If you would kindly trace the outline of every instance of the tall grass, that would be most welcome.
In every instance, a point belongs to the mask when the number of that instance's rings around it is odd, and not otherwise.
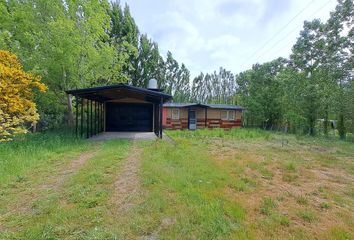
[[[28,171],[40,166],[41,164],[45,164],[53,160],[58,159],[58,160],[65,155],[72,153],[74,151],[80,151],[87,147],[87,142],[75,138],[72,133],[65,130],[56,130],[47,132],[24,135],[17,138],[14,141],[0,144],[0,184],[14,177],[21,179],[21,175]]]
[[[191,145],[189,140],[180,138],[178,141],[178,148],[164,141],[158,141],[153,144],[146,145],[142,157],[142,184],[147,193],[144,197],[143,202],[129,219],[123,223],[128,230],[130,225],[139,230],[133,232],[123,238],[136,239],[132,236],[138,236],[145,232],[149,233],[153,229],[157,229],[164,219],[172,219],[173,224],[168,226],[159,233],[162,239],[228,239],[233,232],[240,232],[244,230],[241,226],[246,214],[245,210],[238,202],[229,200],[221,193],[225,187],[231,180],[212,160],[206,151],[202,151],[206,146],[205,144]]]
[[[22,215],[20,219],[16,218],[11,218],[7,219],[6,224],[10,226],[20,225],[21,227],[12,232],[8,232],[8,236],[2,237],[0,230],[0,239],[26,239],[30,240],[45,239],[119,239],[108,226],[110,215],[115,213],[114,206],[110,201],[114,190],[114,182],[119,172],[119,167],[124,159],[129,153],[131,142],[123,140],[113,140],[111,141],[103,142],[98,149],[95,156],[91,158],[74,174],[66,179],[63,187],[52,191],[48,191],[32,205],[33,210],[32,214]],[[119,226],[114,225],[113,229],[117,229]],[[33,189],[38,193],[41,189]],[[118,219],[122,216],[117,216]]]
[[[245,139],[254,138],[261,138],[268,139],[271,137],[272,133],[268,131],[266,131],[259,129],[252,129],[238,128],[228,129],[216,128],[214,129],[198,129],[194,131],[186,130],[174,130],[166,131],[166,133],[172,137],[188,137],[186,138],[194,137],[198,137],[198,138],[202,137],[227,138]]]

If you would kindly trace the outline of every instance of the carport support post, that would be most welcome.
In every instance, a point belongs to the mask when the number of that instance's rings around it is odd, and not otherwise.
[[[100,124],[101,126],[100,131],[103,132],[103,126],[104,122],[103,121],[104,118],[103,113],[104,115],[103,108],[104,104],[102,101],[101,106],[101,113]]]
[[[105,130],[105,104],[103,101],[102,105],[102,109],[100,110],[102,110],[102,114],[101,119],[102,117],[101,122],[102,126],[100,127],[102,127],[101,131],[104,132]]]
[[[101,132],[100,131],[100,118],[101,114],[100,110],[101,104],[100,102],[97,102],[97,133]]]
[[[84,100],[85,99],[81,98],[81,117],[80,121],[81,119],[80,130],[80,135],[82,139],[83,136],[83,127],[84,117],[83,110]]]
[[[86,137],[89,138],[89,101],[87,98],[86,103]]]
[[[75,96],[75,106],[76,104],[75,109],[76,107],[75,111],[76,113],[75,124],[75,133],[77,138],[78,136],[78,98],[79,97]]]
[[[101,132],[105,131],[104,130],[104,104],[102,101],[101,106]]]
[[[91,99],[90,102],[90,138],[93,134],[92,133],[93,128],[92,130],[93,115],[93,111],[92,113],[93,104]]]
[[[101,131],[99,130],[100,128],[100,121],[99,123],[100,115],[100,110],[99,112],[100,108],[100,102],[97,102],[97,134]]]
[[[94,101],[94,135],[98,134],[97,133],[97,124],[96,126],[97,122],[96,119],[97,121],[97,101]]]
[[[96,111],[97,114],[96,119],[96,134],[100,133],[99,132],[99,102],[97,102]]]
[[[99,132],[99,102],[97,102],[96,111],[97,114],[96,119],[96,134],[100,133]]]
[[[163,104],[163,98],[160,99],[159,110],[159,137],[162,138],[162,114],[163,108],[162,110]]]

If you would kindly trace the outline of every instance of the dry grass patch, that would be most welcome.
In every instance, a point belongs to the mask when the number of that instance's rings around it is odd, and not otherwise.
[[[228,185],[224,193],[228,198],[236,200],[247,210],[246,221],[249,228],[255,228],[257,238],[300,238],[304,236],[309,239],[315,239],[318,235],[328,239],[334,234],[346,236],[353,233],[354,229],[352,225],[337,213],[349,214],[354,219],[354,214],[350,212],[354,207],[354,200],[351,196],[354,182],[354,175],[344,168],[353,166],[354,156],[346,148],[342,149],[339,144],[333,147],[317,145],[289,140],[288,146],[282,147],[277,140],[267,141],[251,140],[247,141],[229,140],[222,140],[208,141],[209,151],[217,164],[232,176],[234,184]],[[329,232],[327,230],[332,228],[341,230]],[[249,186],[249,182],[257,184]]]

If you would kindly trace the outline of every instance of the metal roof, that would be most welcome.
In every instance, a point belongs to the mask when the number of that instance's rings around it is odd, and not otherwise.
[[[95,97],[99,97],[96,95],[102,94],[106,91],[111,90],[123,90],[128,91],[134,93],[143,94],[150,97],[156,98],[160,98],[162,97],[164,102],[169,100],[172,99],[172,96],[168,94],[161,92],[161,90],[152,90],[144,88],[138,87],[133,86],[121,83],[119,84],[109,85],[96,87],[79,89],[67,90],[66,93],[69,94],[76,96],[84,97],[89,99]],[[101,96],[102,100],[104,99],[104,96]]]
[[[167,107],[187,107],[196,105],[196,103],[179,103],[170,102],[166,103],[162,106]]]
[[[237,105],[221,104],[211,104],[193,103],[180,103],[168,102],[170,103],[166,103],[162,106],[167,107],[175,108],[194,107],[201,107],[219,109],[223,109],[238,110],[242,110],[246,109],[242,107]]]

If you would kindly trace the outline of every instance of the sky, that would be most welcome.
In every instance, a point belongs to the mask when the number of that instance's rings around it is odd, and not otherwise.
[[[141,32],[146,34],[159,45],[161,54],[166,55],[167,51],[171,51],[174,57],[180,64],[184,63],[190,71],[193,78],[201,72],[207,73],[218,70],[221,66],[235,73],[250,69],[254,63],[263,63],[281,57],[289,57],[292,47],[302,28],[304,21],[319,18],[324,22],[328,19],[330,11],[333,11],[336,5],[336,0],[123,0],[122,3],[126,2]]]

